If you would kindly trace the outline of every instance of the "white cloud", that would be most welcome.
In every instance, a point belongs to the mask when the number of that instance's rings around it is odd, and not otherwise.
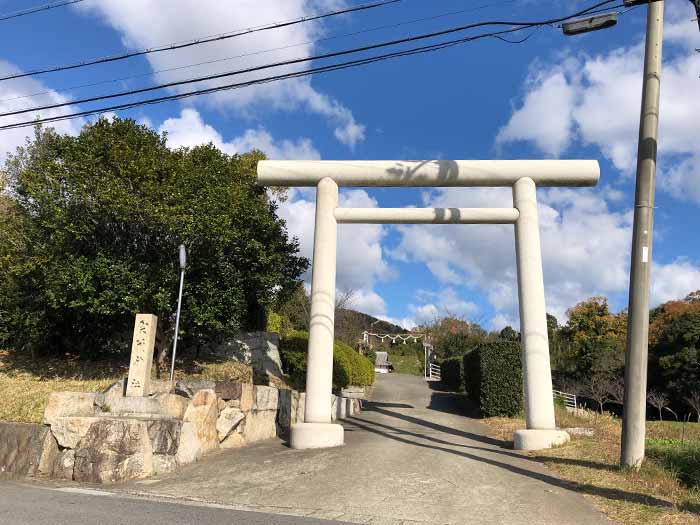
[[[418,324],[429,324],[433,322],[442,315],[444,315],[435,304],[430,303],[418,306],[414,305],[409,305],[409,310]]]
[[[652,300],[655,305],[667,301],[681,299],[694,290],[700,289],[700,265],[684,258],[680,258],[675,261],[666,265],[655,265],[652,269]]]
[[[161,125],[158,131],[167,133],[169,146],[173,148],[184,146],[190,147],[202,144],[212,143],[227,154],[243,153],[255,149],[262,150],[270,159],[319,159],[320,155],[309,138],[300,138],[295,141],[289,140],[275,141],[268,131],[261,128],[245,130],[244,134],[227,142],[215,128],[204,122],[201,116],[195,109],[188,108],[182,110],[180,116],[167,119]]]
[[[563,321],[567,309],[578,302],[594,295],[615,295],[624,299],[628,288],[632,219],[632,210],[614,211],[609,204],[617,198],[616,193],[601,189],[556,189],[538,190],[541,239],[547,310]],[[496,313],[488,324],[495,329],[508,325],[517,326],[518,311],[517,279],[513,227],[485,225],[463,226],[433,226],[400,226],[401,241],[391,255],[401,260],[425,263],[438,280],[448,285],[462,285],[484,296]],[[689,260],[681,258],[668,262],[655,262],[652,275],[654,304],[671,299],[683,297],[692,290],[700,287],[700,265]],[[511,191],[506,189],[449,188],[427,193],[426,205],[437,207],[512,207]],[[440,309],[440,301],[425,301],[422,305],[410,307],[409,311],[418,321],[433,317]],[[442,291],[443,303],[450,306],[451,295]],[[473,316],[476,311],[465,307],[466,317]],[[424,295],[418,298],[430,299]]]
[[[681,200],[686,200],[700,203],[700,154],[698,154],[687,158],[665,170],[663,170],[659,177],[664,188],[675,197]]]
[[[558,156],[577,141],[596,146],[619,169],[629,175],[635,168],[644,49],[642,42],[630,47],[620,48],[595,56],[566,57],[558,63],[547,66],[537,62],[534,67],[539,70],[526,83],[523,102],[513,113],[509,121],[501,130],[497,138],[497,145],[515,141],[530,141],[547,155]],[[700,100],[694,87],[700,74],[700,55],[692,48],[700,45],[696,24],[692,23],[690,6],[674,6],[667,17],[665,59],[662,75],[659,140],[660,159],[666,166],[691,159],[697,167],[698,139],[700,132]],[[674,176],[660,177],[660,188],[680,198],[696,195],[697,174],[675,171]]]
[[[47,87],[41,82],[29,77],[0,82],[0,113],[21,109],[32,104],[33,99],[19,98],[35,93],[47,91]],[[0,166],[2,166],[7,158],[8,153],[14,153],[17,147],[23,145],[27,137],[32,137],[34,133],[32,126],[2,131],[2,145],[0,149]],[[41,117],[45,118],[71,112],[76,109],[69,106],[65,108],[28,113],[2,118],[2,125],[33,120]],[[84,122],[81,118],[70,121],[62,121],[43,125],[47,127],[53,127],[57,132],[75,135],[79,132]],[[38,99],[42,105],[66,102],[70,100],[52,90]],[[14,65],[4,60],[0,60],[0,75],[5,76],[19,73],[22,71]]]
[[[350,303],[347,307],[374,316],[381,316],[386,315],[387,307],[383,298],[373,290],[361,289],[355,292]]]
[[[571,114],[573,109],[575,94],[574,86],[570,85],[563,71],[545,71],[538,73],[535,77],[528,80],[528,91],[525,97],[521,108],[515,111],[508,124],[499,131],[496,141],[500,144],[514,141],[531,140],[545,153],[556,158],[570,145],[572,130]],[[543,122],[543,125],[533,127],[531,122]]]
[[[415,319],[410,317],[398,318],[391,317],[383,315],[377,315],[376,317],[382,320],[387,322],[398,326],[408,330],[414,329],[418,324]]]
[[[374,290],[375,282],[394,278],[397,272],[389,265],[382,247],[382,241],[386,234],[386,229],[380,225],[338,225],[337,271],[337,287],[342,290],[355,290],[352,308],[380,317],[385,317],[387,309],[384,300]],[[313,253],[313,241],[315,214],[315,192],[293,188],[290,192],[288,201],[280,204],[278,214],[286,221],[289,233],[300,240],[300,253],[311,260]],[[377,207],[377,201],[368,195],[365,190],[343,190],[339,197],[340,205],[346,207]],[[308,281],[311,276],[310,270],[305,277]]]
[[[424,302],[420,305],[410,304],[407,309],[419,323],[429,323],[440,317],[451,316],[468,319],[473,319],[475,314],[479,312],[479,307],[473,302],[466,301],[460,297],[454,288],[448,287],[436,292],[424,290],[419,290],[416,295],[417,300]]]
[[[339,7],[341,2],[334,0],[286,0],[282,2],[262,2],[258,0],[236,0],[235,7],[219,0],[200,0],[195,7],[190,0],[102,0],[96,2],[76,4],[75,8],[84,13],[97,14],[121,34],[124,46],[131,50],[158,46],[282,21],[295,19]],[[255,33],[169,52],[152,53],[145,57],[154,71],[209,61],[238,57],[182,70],[156,74],[158,82],[168,82],[185,78],[210,75],[313,55],[316,47],[310,42],[323,34],[323,27],[319,20]],[[265,109],[289,111],[303,109],[323,116],[331,122],[337,139],[351,147],[364,140],[364,126],[356,122],[350,110],[334,99],[315,90],[308,77],[292,79],[241,89],[225,91],[191,100],[190,104],[203,103],[215,108],[233,110],[251,117]],[[292,66],[288,66],[177,87],[180,92],[205,87],[219,86],[309,68],[309,63]]]

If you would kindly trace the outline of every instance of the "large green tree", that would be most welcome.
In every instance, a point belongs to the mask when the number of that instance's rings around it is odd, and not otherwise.
[[[650,362],[650,382],[668,393],[673,404],[682,409],[684,400],[700,390],[700,312],[696,310],[682,313],[670,320],[654,345]]]
[[[294,290],[308,262],[298,255],[298,243],[287,236],[284,222],[277,217],[275,205],[255,182],[256,162],[264,157],[260,152],[229,156],[210,145],[172,150],[166,146],[166,137],[130,120],[109,121],[102,119],[85,127],[78,136],[60,135],[51,130],[36,129],[35,137],[8,160],[5,170],[12,207],[0,217],[0,335],[5,334],[5,343],[14,347],[90,353],[127,350],[135,312],[155,313],[159,318],[159,348],[170,347],[178,281],[177,246],[186,243],[189,254],[181,325],[185,343],[199,345],[224,339],[242,328],[264,328],[266,310],[282,296]]]
[[[568,321],[557,336],[564,338],[557,343],[562,347],[563,355],[558,356],[557,364],[568,378],[580,380],[590,378],[592,374],[599,374],[605,377],[614,377],[620,375],[623,367],[626,330],[626,313],[612,314],[609,310],[607,299],[603,297],[593,297],[579,303],[567,311]]]

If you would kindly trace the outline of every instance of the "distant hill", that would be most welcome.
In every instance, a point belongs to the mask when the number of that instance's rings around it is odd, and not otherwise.
[[[337,309],[335,315],[335,337],[354,348],[362,338],[362,333],[366,330],[376,333],[382,333],[401,334],[409,332],[406,329],[364,313],[349,309]]]

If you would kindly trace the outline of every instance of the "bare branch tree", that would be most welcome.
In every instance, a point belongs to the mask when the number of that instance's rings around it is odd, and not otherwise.
[[[613,381],[609,376],[602,374],[593,374],[584,386],[582,394],[587,397],[593,400],[598,404],[600,413],[602,414],[605,403],[613,401],[611,394],[611,385]]]
[[[611,381],[609,386],[610,386],[609,393],[611,398],[611,402],[621,405],[623,405],[624,399],[624,378],[620,377]]]
[[[695,413],[698,421],[700,423],[700,391],[694,391],[687,397],[685,399],[686,402]]]
[[[339,289],[336,294],[335,305],[335,309],[347,309],[352,306],[357,295],[357,290],[353,288],[348,288],[344,289]]]
[[[647,394],[647,399],[648,403],[655,407],[658,411],[660,420],[663,421],[662,415],[662,411],[668,408],[670,402],[668,397],[665,393],[650,389]]]

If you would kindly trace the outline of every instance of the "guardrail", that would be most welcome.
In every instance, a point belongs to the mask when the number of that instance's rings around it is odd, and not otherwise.
[[[439,365],[435,364],[430,364],[429,366],[428,373],[428,377],[426,377],[427,380],[432,381],[440,381],[441,379],[441,369]]]
[[[577,407],[577,400],[575,394],[568,393],[556,390],[553,390],[553,397],[556,399],[563,399],[564,403],[567,408],[576,409]]]

